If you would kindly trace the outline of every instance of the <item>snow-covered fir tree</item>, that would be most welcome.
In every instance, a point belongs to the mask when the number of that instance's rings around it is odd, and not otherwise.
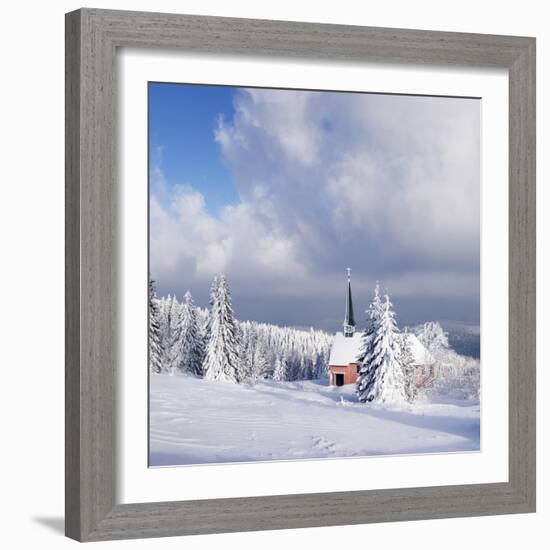
[[[293,381],[301,379],[303,363],[302,362],[302,356],[295,352],[290,355],[288,359],[287,380],[289,381]]]
[[[405,397],[408,402],[414,402],[418,396],[418,390],[414,365],[414,359],[411,348],[407,330],[406,330],[398,335],[398,352],[397,359],[402,369],[404,380],[404,389]]]
[[[169,312],[172,301],[171,295],[161,297],[158,301],[159,311],[160,334],[161,350],[161,372],[165,373],[167,372],[165,368],[169,361],[167,358],[170,351],[170,340],[169,335],[171,331],[170,327],[171,323],[171,315]]]
[[[270,364],[268,359],[267,352],[262,342],[258,342],[254,350],[252,366],[251,373],[251,378],[255,380],[267,379],[271,377],[273,371]]]
[[[162,366],[162,354],[160,329],[159,308],[155,290],[154,281],[149,278],[148,290],[149,336],[148,340],[149,348],[149,367],[151,372],[160,374]]]
[[[162,299],[159,303],[160,307],[161,346],[162,350],[161,362],[162,364],[161,371],[170,374],[174,374],[177,369],[177,357],[174,352],[174,349],[177,344],[179,337],[179,304],[174,296],[169,295],[166,299]]]
[[[306,356],[302,356],[301,361],[301,367],[300,378],[307,380],[311,380],[314,376],[313,367],[313,363],[310,357]]]
[[[329,358],[328,354],[324,353],[321,349],[316,355],[315,361],[314,372],[314,378],[318,379],[326,377],[328,374],[328,364]]]
[[[255,352],[258,341],[257,335],[251,323],[238,323],[241,333],[242,359],[242,367],[245,378],[252,378],[254,375]]]
[[[371,380],[374,376],[374,370],[369,369],[369,364],[365,358],[370,357],[373,351],[374,340],[379,328],[382,315],[382,303],[380,298],[379,285],[378,280],[375,286],[373,298],[366,312],[366,325],[361,337],[361,351],[358,360],[360,365],[360,370],[356,385],[356,393],[360,400],[366,401],[368,399],[360,399],[365,392],[365,388],[371,383]]]
[[[415,333],[420,341],[428,350],[432,355],[436,356],[444,354],[449,348],[448,334],[444,331],[439,322],[428,322],[415,328]]]
[[[379,325],[382,313],[382,302],[380,297],[379,284],[380,283],[376,282],[373,298],[366,312],[366,325],[361,338],[361,352],[358,360],[361,364],[366,356],[371,351],[373,339]]]
[[[287,370],[288,366],[285,357],[281,355],[277,355],[275,361],[273,373],[273,380],[278,381],[287,381]]]
[[[404,379],[402,370],[397,358],[399,351],[399,345],[397,337],[398,331],[392,306],[387,294],[382,304],[380,318],[369,342],[367,351],[362,363],[360,372],[357,382],[356,393],[360,401],[366,402],[401,403],[405,401]]]
[[[202,375],[202,364],[204,360],[204,340],[200,330],[197,309],[194,304],[191,293],[187,291],[184,296],[184,300],[179,312],[177,325],[173,333],[178,336],[173,345],[173,365],[178,371],[187,372],[197,375]]]
[[[211,296],[211,309],[209,325],[209,338],[206,350],[206,357],[204,365],[205,377],[210,380],[225,381],[237,383],[243,381],[244,375],[240,354],[241,354],[240,330],[234,316],[229,287],[225,276],[221,275],[213,282]]]

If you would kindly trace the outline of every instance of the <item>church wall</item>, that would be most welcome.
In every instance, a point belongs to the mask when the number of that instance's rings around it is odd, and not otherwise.
[[[329,381],[330,385],[335,385],[334,377],[333,374],[340,373],[344,374],[344,385],[357,383],[356,382],[358,376],[357,371],[357,363],[351,363],[346,366],[329,366],[330,377]]]

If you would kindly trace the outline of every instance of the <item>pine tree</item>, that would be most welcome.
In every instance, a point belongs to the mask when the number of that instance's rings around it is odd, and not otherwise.
[[[417,337],[424,346],[435,356],[444,355],[449,350],[448,333],[444,331],[439,322],[427,322],[416,330]]]
[[[160,340],[161,346],[161,372],[167,372],[167,368],[170,362],[171,330],[171,313],[172,299],[170,294],[166,297],[162,297],[158,302],[159,306]]]
[[[249,320],[244,322],[240,323],[241,333],[241,340],[242,352],[241,356],[243,373],[245,378],[254,378],[254,368],[256,343],[258,338],[257,331]]]
[[[172,353],[172,362],[173,368],[184,372],[188,372],[197,375],[202,375],[202,365],[204,358],[204,342],[200,331],[197,312],[191,293],[187,291],[184,296],[184,300],[180,311],[176,325],[173,331],[175,337]]]
[[[159,311],[158,302],[156,297],[154,281],[150,278],[148,286],[149,290],[148,306],[149,320],[149,368],[152,373],[161,373],[161,359],[162,355],[160,330]]]
[[[281,355],[277,355],[274,363],[273,380],[278,381],[287,381],[287,375],[288,365],[285,357]]]
[[[305,380],[309,380],[313,379],[313,364],[312,360],[308,357],[302,356],[301,361],[301,378]]]
[[[164,310],[164,321],[161,326],[165,329],[163,330],[162,345],[163,350],[162,359],[162,370],[164,373],[173,374],[178,370],[179,364],[179,359],[176,350],[180,338],[181,326],[181,322],[179,310],[179,305],[175,297],[169,295]]]
[[[398,332],[391,303],[387,294],[382,305],[381,314],[378,325],[369,342],[369,346],[363,361],[357,383],[356,393],[360,401],[364,402],[368,401],[398,403],[405,401],[404,381],[402,369],[397,359],[399,351],[397,337]]]
[[[416,374],[413,363],[415,363],[410,344],[409,333],[406,331],[398,335],[399,352],[397,358],[402,370],[404,379],[404,389],[405,397],[408,402],[414,402],[416,399],[418,394],[418,390],[416,382]]]
[[[287,380],[292,381],[299,380],[301,376],[301,358],[299,354],[294,350],[293,350],[291,354],[288,358]]]
[[[316,353],[314,370],[315,372],[315,378],[319,379],[325,377],[327,373],[327,369],[328,363],[327,359],[322,351]]]
[[[244,374],[240,356],[241,352],[240,331],[234,316],[229,288],[225,276],[221,275],[213,284],[211,296],[211,311],[209,327],[210,334],[206,352],[206,357],[204,367],[206,378],[210,380],[226,381],[239,383],[244,379]]]
[[[366,310],[367,318],[366,327],[362,335],[361,348],[361,352],[358,360],[361,364],[364,360],[366,355],[371,352],[373,339],[379,325],[382,313],[382,304],[379,291],[379,284],[377,281],[374,290],[374,296],[367,311]]]
[[[257,341],[256,346],[254,352],[253,360],[252,377],[255,380],[265,379],[269,378],[270,370],[271,372],[269,361],[268,363],[267,355],[266,351],[261,341]]]

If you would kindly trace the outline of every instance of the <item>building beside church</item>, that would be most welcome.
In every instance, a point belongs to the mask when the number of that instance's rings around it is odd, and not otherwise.
[[[362,349],[362,332],[356,332],[356,324],[353,306],[350,269],[348,267],[348,283],[346,301],[346,310],[343,325],[343,330],[335,335],[329,359],[329,385],[340,386],[356,383],[361,366],[359,359]],[[410,332],[406,332],[402,334],[407,339],[410,349],[416,374],[417,383],[420,384],[434,376],[434,360],[431,354],[415,335]]]

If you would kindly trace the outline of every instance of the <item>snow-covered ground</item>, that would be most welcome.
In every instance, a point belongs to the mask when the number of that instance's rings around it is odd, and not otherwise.
[[[287,382],[264,381],[253,385],[215,382],[189,376],[151,375],[150,396],[150,466],[291,459],[447,452],[480,450],[479,403],[440,400],[399,409],[358,403],[354,395],[355,386],[329,387],[326,380]]]

